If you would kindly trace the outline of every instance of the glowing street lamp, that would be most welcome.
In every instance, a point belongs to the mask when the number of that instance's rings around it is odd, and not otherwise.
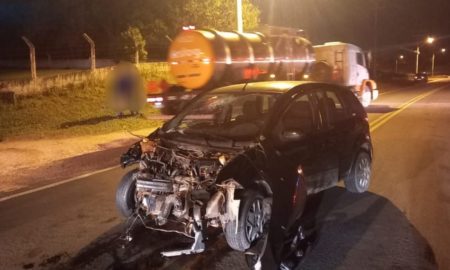
[[[433,51],[432,60],[432,65],[431,76],[434,76],[435,58],[435,54]],[[446,48],[441,48],[441,50],[440,50],[443,55],[446,51]]]
[[[416,73],[418,73],[419,69],[419,57],[420,51],[419,44],[417,45],[416,54]],[[435,41],[434,37],[428,36],[425,41],[427,44],[431,44]]]
[[[403,60],[404,59],[404,55],[400,55],[396,58],[395,67],[395,71],[397,74],[398,70],[398,62],[399,60]]]

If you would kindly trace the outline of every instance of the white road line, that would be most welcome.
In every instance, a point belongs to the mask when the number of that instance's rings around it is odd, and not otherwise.
[[[2,202],[15,198],[30,194],[36,192],[55,187],[64,184],[78,180],[97,174],[112,170],[113,169],[121,167],[117,165],[115,166],[114,166],[99,170],[81,175],[61,181],[43,186],[33,189],[18,193],[8,196],[1,198],[0,197],[0,202]]]

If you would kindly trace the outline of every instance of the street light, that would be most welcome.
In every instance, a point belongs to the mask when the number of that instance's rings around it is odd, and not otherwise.
[[[395,67],[395,73],[399,72],[398,71],[398,62],[399,60],[403,60],[404,59],[404,55],[400,55],[396,58]]]
[[[435,52],[433,52],[432,59],[432,65],[431,76],[434,76],[435,58]],[[445,48],[441,48],[441,50],[440,50],[443,55],[446,51],[446,49]]]
[[[419,71],[419,58],[420,50],[419,45],[418,43],[416,50],[416,75]],[[429,36],[428,36],[425,41],[426,43],[431,44],[433,43],[435,39],[433,37]]]

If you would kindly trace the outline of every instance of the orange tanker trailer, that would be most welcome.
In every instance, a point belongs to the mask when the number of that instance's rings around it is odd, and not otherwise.
[[[182,107],[184,102],[192,98],[203,90],[234,83],[268,80],[301,80],[309,71],[314,60],[314,51],[310,42],[303,36],[303,32],[286,28],[271,28],[266,29],[265,34],[259,33],[245,33],[217,31],[209,29],[187,30],[180,32],[173,41],[169,49],[168,58],[171,73],[177,84],[169,87],[162,94],[149,96],[148,101],[155,104],[159,105],[164,113],[171,114],[175,113]]]

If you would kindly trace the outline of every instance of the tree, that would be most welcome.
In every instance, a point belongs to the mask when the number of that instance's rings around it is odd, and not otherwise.
[[[233,30],[237,30],[236,4],[236,0],[206,0],[202,1],[194,0],[188,0],[179,8],[173,10],[178,13],[176,17],[178,30],[183,25],[194,25],[198,27],[214,28],[227,31]],[[247,31],[256,29],[258,27],[260,19],[260,10],[248,0],[243,0],[243,16],[244,30]]]
[[[147,56],[147,52],[145,48],[146,44],[146,42],[142,35],[142,34],[139,28],[134,26],[129,26],[128,29],[121,33],[121,35],[123,39],[125,47],[124,48],[131,58],[134,54],[135,59],[135,63],[137,64],[139,63],[139,59],[146,60]]]

